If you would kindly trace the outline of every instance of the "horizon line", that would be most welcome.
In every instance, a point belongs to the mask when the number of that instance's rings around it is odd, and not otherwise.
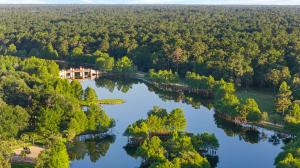
[[[146,4],[140,3],[0,3],[0,5],[162,5],[160,6],[167,5],[173,5],[192,6],[300,6],[300,2],[299,4],[258,4],[260,3],[254,4],[249,4],[243,3],[239,4],[231,3],[222,3],[224,4],[218,3],[214,3],[210,4],[206,3],[168,3],[152,3],[154,4],[148,3],[144,3]]]

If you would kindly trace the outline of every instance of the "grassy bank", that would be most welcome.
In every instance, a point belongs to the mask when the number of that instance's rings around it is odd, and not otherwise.
[[[269,113],[273,113],[272,112],[274,108],[274,100],[275,96],[273,92],[262,90],[249,89],[245,90],[238,90],[236,93],[239,98],[244,99],[251,98],[255,99],[255,100],[259,106],[261,110]]]
[[[275,94],[271,91],[267,90],[255,89],[248,89],[246,90],[238,90],[236,93],[238,97],[242,99],[251,98],[255,99],[255,100],[259,106],[261,111],[269,113],[268,114],[268,122],[259,124],[260,126],[268,128],[268,127],[272,127],[274,131],[275,130],[278,129],[282,131],[282,127],[278,128],[280,127],[276,128],[276,124],[283,125],[283,117],[277,113],[272,110],[274,110],[275,102],[274,103],[275,98]]]
[[[107,98],[109,99],[102,99],[98,100],[98,103],[101,104],[107,104],[112,105],[117,104],[121,104],[125,103],[125,101],[121,99],[111,99]]]
[[[96,103],[100,105],[103,104],[112,105],[121,104],[125,103],[125,101],[121,99],[114,99],[108,98],[106,99],[101,99],[97,100],[97,101]],[[86,106],[90,104],[89,103],[84,101],[82,101],[81,104],[82,106]]]

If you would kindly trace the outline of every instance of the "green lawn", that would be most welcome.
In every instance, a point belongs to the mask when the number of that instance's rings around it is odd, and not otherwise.
[[[259,106],[261,110],[266,112],[270,113],[273,111],[274,105],[274,97],[275,99],[274,93],[270,92],[272,91],[261,90],[257,89],[258,90],[252,89],[249,89],[245,90],[239,90],[236,92],[238,97],[243,98],[251,98],[255,99]]]
[[[98,101],[95,103],[101,104],[99,105],[104,104],[112,105],[121,104],[125,103],[125,101],[121,99],[116,99],[108,98],[106,99],[102,99],[96,100]],[[81,101],[81,105],[83,106],[87,106],[89,104],[85,101]]]
[[[121,99],[101,99],[97,101],[99,102],[97,103],[102,104],[112,104],[110,105],[117,104],[121,104],[125,103],[125,101]]]
[[[14,163],[10,166],[13,168],[34,168],[34,165],[26,163]]]

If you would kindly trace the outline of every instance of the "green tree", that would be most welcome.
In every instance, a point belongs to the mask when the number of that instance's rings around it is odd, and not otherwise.
[[[81,85],[80,82],[76,81],[78,80],[73,80],[71,83],[72,93],[77,99],[81,100],[83,95],[83,90]]]
[[[6,103],[1,102],[1,98],[0,100],[0,113],[1,111],[0,120],[1,124],[0,125],[0,138],[4,138],[15,137],[17,134],[28,126],[29,117],[30,117],[26,110],[25,111],[22,107],[18,106],[15,107],[4,104]]]
[[[298,76],[294,76],[293,81],[292,79],[292,84],[293,88],[292,86],[293,90],[292,88],[293,92],[293,97],[296,99],[300,99],[300,77]]]
[[[67,40],[62,40],[59,45],[58,52],[59,50],[59,54],[65,57],[69,54],[69,45]]]
[[[15,45],[14,44],[10,44],[7,49],[7,54],[15,55],[17,53],[17,49]]]
[[[286,130],[287,130],[295,135],[299,134],[300,132],[299,133],[300,125],[300,106],[298,104],[294,103],[291,108],[287,114],[285,118],[285,125],[284,125]]]
[[[168,113],[166,109],[160,108],[159,106],[155,106],[147,113],[148,115],[149,116],[154,115],[160,118],[163,118],[168,116]]]
[[[288,153],[285,158],[276,164],[276,168],[300,168],[300,160],[299,158],[295,158],[291,153]]]
[[[250,98],[248,98],[243,104],[242,102],[240,109],[239,108],[240,116],[243,120],[244,119],[248,118],[249,113],[253,113],[251,115],[257,114],[261,113],[261,112],[258,105],[254,99]]]
[[[185,118],[184,113],[182,109],[177,108],[173,110],[172,110],[167,119],[167,123],[169,124],[170,130],[175,131],[180,131],[185,130],[185,129],[187,125],[186,119]]]
[[[162,142],[161,141],[158,137],[155,136],[151,138],[146,140],[138,149],[138,155],[139,155],[145,160],[146,160],[151,163],[158,161],[162,161],[166,159],[165,156],[166,151],[161,145]]]
[[[97,102],[98,98],[98,97],[94,89],[90,87],[87,87],[84,92],[84,99],[88,104],[95,103]]]
[[[48,43],[46,47],[45,52],[46,52],[45,55],[50,58],[57,58],[58,56],[58,52],[54,49],[52,44],[50,43]]]
[[[150,69],[148,75],[151,80],[158,82],[168,83],[171,82],[177,82],[179,81],[179,77],[178,77],[177,73],[173,73],[172,70],[160,70],[156,72],[155,71],[154,69]]]
[[[1,164],[0,168],[11,168],[11,163],[10,163],[8,158],[6,158],[2,155],[0,153],[0,166]]]
[[[231,95],[235,94],[235,87],[233,83],[231,83],[225,82],[222,78],[220,81],[215,84],[217,85],[215,85],[213,90],[214,92],[214,98],[217,100],[223,98],[226,94],[230,94]]]
[[[133,62],[126,56],[123,57],[116,62],[115,67],[114,66],[115,71],[120,72],[134,72],[135,70],[135,68]]]
[[[103,39],[101,42],[100,46],[100,50],[103,52],[107,52],[109,49],[109,41],[107,39]]]
[[[249,61],[246,60],[241,54],[242,53],[236,53],[231,56],[230,56],[226,62],[226,69],[229,77],[231,81],[235,81],[233,82],[238,86],[242,85],[241,84],[241,80],[244,76],[248,74],[252,74],[253,73],[253,69],[250,65]]]
[[[181,168],[180,161],[178,161],[178,159],[175,161],[171,162],[168,160],[162,161],[158,161],[150,165],[149,168]]]
[[[52,146],[41,154],[38,159],[35,167],[38,168],[46,168],[44,167],[53,168],[68,168],[70,167],[70,163],[69,158],[65,144],[64,144],[60,142]]]
[[[79,46],[74,48],[73,49],[71,53],[72,56],[83,56],[84,52],[83,54],[83,46]]]
[[[38,129],[42,134],[46,135],[50,135],[59,132],[60,128],[61,119],[63,115],[63,109],[59,107],[55,108],[44,108],[40,111],[40,115],[38,119]]]
[[[259,111],[250,111],[247,115],[247,121],[254,123],[259,123],[262,119],[262,113]]]
[[[178,68],[179,64],[184,63],[187,59],[187,57],[183,50],[180,48],[176,48],[174,52],[172,54],[171,59],[172,57],[172,62],[176,64],[176,67],[177,71],[176,71],[178,74]]]
[[[288,67],[285,67],[280,70],[276,69],[273,69],[267,74],[266,75],[267,82],[268,80],[274,87],[274,88],[278,87],[278,85],[284,81],[289,81],[291,77],[290,72]]]
[[[240,101],[237,96],[233,95],[235,94],[230,94],[226,93],[221,99],[216,102],[216,108],[218,112],[228,115],[230,117],[234,118],[239,117],[239,111],[238,106],[239,108]]]
[[[205,57],[204,53],[207,52],[208,47],[206,43],[202,42],[197,42],[193,44],[191,48],[192,49],[191,52],[192,56],[195,61],[195,62],[199,64],[204,62]]]
[[[0,146],[0,168],[11,168],[11,165],[10,160],[12,156],[13,152],[11,147],[16,145],[16,141],[15,140],[10,138],[6,140],[3,140],[1,137],[0,141],[1,145]]]
[[[184,135],[180,135],[176,132],[175,131],[172,135],[172,138],[168,141],[166,143],[166,149],[168,149],[168,155],[171,159],[172,158],[180,157],[181,153],[184,152],[195,151],[191,141],[191,138],[188,136]]]
[[[283,115],[284,115],[286,110],[288,109],[292,102],[291,101],[292,98],[291,97],[292,93],[290,89],[290,88],[286,82],[283,82],[280,86],[278,94],[276,95],[275,104],[275,111],[282,114]]]
[[[108,72],[108,71],[112,71],[114,66],[114,58],[109,56],[107,53],[97,52],[97,51],[93,54],[98,56],[98,58],[96,60],[96,66],[101,70]]]
[[[88,121],[88,130],[93,131],[98,131],[102,132],[107,131],[108,128],[112,127],[112,122],[113,122],[103,110],[99,105],[93,104],[91,104],[87,112],[86,113]]]
[[[183,168],[211,168],[210,164],[207,159],[203,157],[198,153],[195,151],[183,151],[181,154],[180,158],[181,166]]]

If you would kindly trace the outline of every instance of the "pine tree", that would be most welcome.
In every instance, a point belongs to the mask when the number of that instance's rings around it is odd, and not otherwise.
[[[291,103],[292,96],[291,98],[292,93],[290,89],[290,88],[286,82],[282,82],[282,84],[280,86],[279,91],[276,97],[275,104],[275,111],[282,114],[283,116],[285,112],[288,109],[292,102]]]

